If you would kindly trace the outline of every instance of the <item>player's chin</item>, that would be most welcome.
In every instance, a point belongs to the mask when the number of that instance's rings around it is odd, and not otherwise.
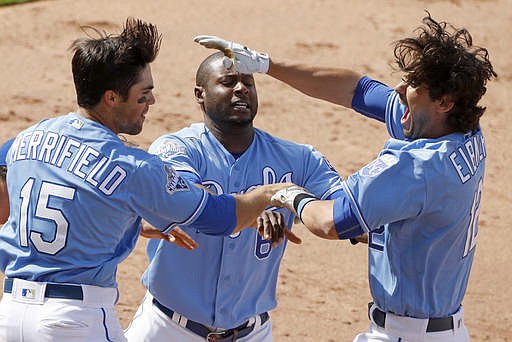
[[[131,135],[135,135],[140,134],[143,128],[144,119],[142,119],[135,123],[133,124],[128,131],[124,133]]]

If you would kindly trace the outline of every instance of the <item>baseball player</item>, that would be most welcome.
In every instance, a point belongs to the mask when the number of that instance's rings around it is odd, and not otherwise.
[[[196,229],[209,234],[229,235],[249,226],[270,202],[271,195],[281,188],[282,183],[263,186],[243,195],[214,195],[191,184],[157,156],[124,144],[118,134],[139,134],[148,110],[155,102],[150,64],[157,56],[161,37],[154,25],[128,17],[121,34],[75,40],[73,47],[72,69],[79,108],[76,112],[43,121],[21,132],[15,139],[7,154],[7,186],[12,210],[7,222],[0,231],[0,267],[5,276],[4,291],[0,306],[0,341],[126,341],[114,307],[118,297],[116,267],[132,250],[140,231],[142,218],[164,234],[168,234],[177,225],[186,226],[193,223]]]
[[[287,243],[273,245],[260,237],[255,230],[245,230],[240,233],[223,237],[204,235],[192,225],[186,230],[200,246],[192,252],[156,240],[149,241],[147,250],[150,263],[141,280],[148,291],[143,302],[125,333],[129,341],[249,341],[260,342],[273,340],[268,311],[276,307],[276,286],[279,266]],[[259,185],[287,181],[304,186],[320,198],[327,199],[334,198],[340,190],[341,179],[324,157],[311,146],[285,141],[254,127],[253,121],[258,109],[258,102],[255,82],[252,74],[242,74],[231,68],[226,68],[224,55],[219,52],[206,58],[197,69],[195,97],[204,114],[204,123],[196,123],[175,133],[161,136],[148,149],[170,163],[185,178],[191,182],[201,184],[217,194],[244,193]],[[266,217],[260,221],[280,220],[289,228],[295,219],[289,210],[279,209],[282,215]]]
[[[488,58],[487,49],[472,45],[472,38],[467,30],[456,28],[445,22],[437,22],[428,14],[414,36],[397,41],[394,48],[397,65],[403,74],[402,81],[394,89],[351,70],[311,66],[281,62],[237,44],[214,37],[200,36],[195,40],[208,47],[220,48],[232,56],[234,66],[244,72],[265,72],[309,95],[338,104],[385,123],[391,137],[377,158],[343,182],[343,194],[335,200],[318,201],[315,196],[293,188],[281,191],[276,196],[286,208],[293,209],[312,232],[326,239],[343,239],[365,232],[369,233],[369,279],[373,302],[369,306],[370,329],[355,337],[354,341],[469,341],[469,335],[464,323],[461,303],[466,289],[475,251],[486,154],[484,139],[479,124],[479,119],[486,109],[477,104],[485,92],[487,81],[497,76]]]
[[[9,207],[9,202],[7,186],[6,179],[7,170],[7,166],[6,159],[7,153],[11,145],[12,145],[13,139],[10,139],[0,147],[0,224],[5,223],[9,215],[10,208]]]

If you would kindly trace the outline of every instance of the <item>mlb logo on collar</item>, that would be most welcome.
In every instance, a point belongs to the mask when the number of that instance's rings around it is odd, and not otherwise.
[[[79,130],[80,129],[84,126],[84,122],[82,120],[75,118],[76,119],[72,119],[69,123],[71,126]]]

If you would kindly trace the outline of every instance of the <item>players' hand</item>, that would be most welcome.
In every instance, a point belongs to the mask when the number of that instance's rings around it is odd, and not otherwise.
[[[216,36],[201,35],[194,37],[194,41],[208,48],[218,49],[224,53],[227,57],[224,62],[224,66],[229,69],[234,65],[238,72],[244,74],[251,74],[256,72],[267,73],[269,68],[270,59],[268,54],[257,52],[259,51],[252,50],[247,47],[235,42],[225,40]]]
[[[350,239],[351,244],[355,245],[356,244],[361,243],[368,244],[368,238],[369,240],[368,233],[365,233]]]
[[[257,228],[258,232],[263,238],[272,242],[272,247],[275,248],[278,244],[282,243],[285,236],[292,242],[298,244],[302,243],[301,239],[293,233],[287,229],[283,216],[280,212],[268,210],[265,210],[257,219]]]
[[[301,195],[301,197],[314,198],[316,197],[307,191],[307,190],[301,187],[296,185],[291,186],[283,189],[276,192],[271,198],[271,205],[280,207],[284,207],[288,209],[293,212],[297,216],[299,216],[295,208],[294,203],[297,196]]]
[[[176,226],[168,235],[164,234],[159,230],[148,225],[144,224],[142,229],[140,235],[147,238],[162,239],[188,250],[193,250],[198,247],[198,244],[185,232],[180,228]]]

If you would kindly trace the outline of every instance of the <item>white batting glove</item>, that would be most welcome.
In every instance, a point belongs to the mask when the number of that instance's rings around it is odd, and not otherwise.
[[[303,188],[298,186],[293,186],[277,191],[271,198],[271,204],[280,207],[284,207],[288,209],[293,212],[296,216],[300,218],[302,210],[306,204],[312,201],[317,199],[314,195],[310,193]]]
[[[256,72],[263,73],[267,73],[269,68],[270,59],[268,54],[259,52],[255,50],[252,50],[247,47],[235,42],[225,40],[216,36],[201,35],[194,37],[194,41],[206,47],[220,50],[231,60],[231,64],[225,65],[228,69],[234,64],[237,71],[243,74],[251,74]]]

